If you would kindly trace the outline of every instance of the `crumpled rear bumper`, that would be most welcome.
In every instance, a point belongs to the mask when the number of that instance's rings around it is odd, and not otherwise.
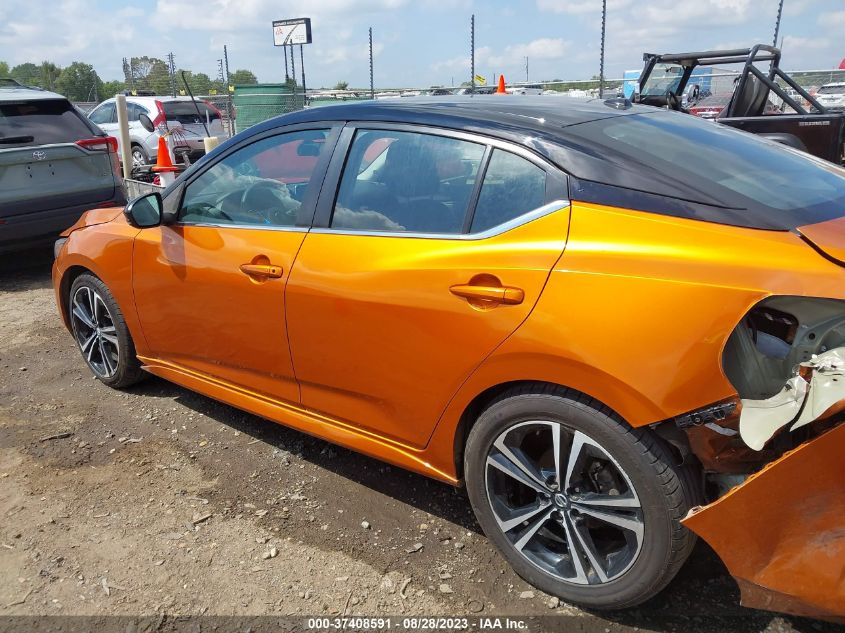
[[[683,520],[683,524],[703,538],[716,551],[740,586],[743,606],[776,611],[845,623],[845,423],[787,453],[711,504],[695,509]]]

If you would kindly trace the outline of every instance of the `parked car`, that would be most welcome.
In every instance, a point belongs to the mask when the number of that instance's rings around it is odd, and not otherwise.
[[[227,137],[221,112],[210,103],[198,99],[195,107],[190,97],[140,96],[126,96],[133,165],[137,166],[154,163],[157,157],[159,135],[155,130],[151,132],[144,128],[139,119],[141,114],[148,116],[156,128],[160,126],[167,129],[175,128],[179,131],[173,137],[175,141],[174,150],[187,149],[190,161],[196,161],[205,154],[203,140],[206,136],[205,128],[208,127],[208,136]],[[87,115],[91,121],[119,139],[115,99],[110,97]]]
[[[708,97],[704,97],[688,108],[689,113],[702,118],[711,119],[717,118],[725,109],[731,100],[732,93],[720,94],[712,95]]]
[[[675,576],[694,546],[691,520],[732,569],[740,559],[744,596],[756,607],[845,616],[841,550],[817,544],[839,542],[843,511],[841,451],[845,350],[845,171],[804,153],[691,116],[616,100],[533,99],[436,97],[325,106],[277,117],[249,128],[217,148],[164,191],[135,199],[127,208],[92,211],[57,242],[53,278],[60,313],[91,372],[105,385],[123,389],[151,373],[263,417],[465,489],[483,531],[520,575],[541,590],[596,609],[631,607],[656,594]]]
[[[487,95],[496,93],[497,87],[495,86],[475,86],[474,88],[470,87],[464,87],[460,88],[455,91],[455,95],[459,96],[463,96],[475,94]]]
[[[545,89],[541,84],[525,84],[523,85],[518,85],[508,88],[507,89],[507,93],[515,95],[542,95]]]
[[[815,96],[818,101],[829,110],[845,110],[845,82],[835,82],[826,84],[820,87],[817,91]]]
[[[35,88],[25,87],[12,80],[0,81],[0,251],[21,250],[33,245],[52,242],[60,232],[77,221],[83,212],[93,207],[125,204],[125,196],[118,170],[115,140],[87,120],[62,95]]]

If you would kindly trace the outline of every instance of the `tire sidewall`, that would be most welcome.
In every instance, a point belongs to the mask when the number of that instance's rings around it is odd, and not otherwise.
[[[123,384],[131,372],[134,371],[135,355],[134,345],[120,309],[108,288],[101,280],[90,274],[84,273],[76,278],[71,286],[68,299],[68,303],[71,310],[73,298],[81,287],[87,287],[95,291],[101,296],[109,311],[114,325],[119,347],[118,356],[118,367],[114,374],[107,378],[102,377],[95,372],[81,352],[76,334],[75,327],[72,326],[72,332],[77,348],[89,368],[97,379],[108,386],[115,386]]]
[[[595,608],[613,608],[636,604],[650,597],[667,582],[664,578],[672,553],[673,515],[669,508],[665,491],[657,475],[668,465],[650,461],[637,446],[636,437],[626,425],[587,405],[559,396],[526,394],[502,400],[485,411],[473,427],[467,442],[465,457],[465,477],[468,494],[480,526],[520,576],[533,585],[568,602]],[[538,419],[558,422],[569,428],[581,431],[601,445],[616,461],[630,479],[640,500],[644,520],[643,541],[637,558],[628,570],[618,578],[601,585],[577,585],[560,580],[531,563],[517,552],[499,528],[489,503],[486,488],[486,458],[491,445],[502,432],[515,424]]]

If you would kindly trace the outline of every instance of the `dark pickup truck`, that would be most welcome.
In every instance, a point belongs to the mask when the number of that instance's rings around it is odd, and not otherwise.
[[[781,51],[773,46],[757,45],[751,48],[675,54],[643,54],[645,65],[639,80],[639,91],[633,99],[639,103],[683,111],[681,98],[696,68],[700,66],[724,67],[742,63],[742,68],[735,81],[733,94],[728,104],[716,118],[719,123],[753,133],[801,150],[832,162],[845,164],[845,113],[829,111],[779,68]],[[771,95],[778,95],[784,108],[789,107],[793,112],[772,114],[767,106]],[[756,64],[769,62],[769,70],[762,70]]]

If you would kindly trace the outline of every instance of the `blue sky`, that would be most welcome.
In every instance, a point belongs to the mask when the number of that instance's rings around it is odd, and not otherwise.
[[[74,61],[91,62],[104,80],[121,77],[121,57],[147,55],[163,58],[171,50],[176,56],[177,66],[215,76],[223,44],[228,44],[230,69],[249,68],[264,82],[279,81],[285,73],[281,49],[273,48],[271,22],[275,19],[308,16],[312,17],[314,43],[304,47],[308,86],[330,86],[343,79],[358,87],[368,84],[367,26],[374,27],[376,86],[424,86],[457,83],[469,78],[469,16],[476,13],[477,72],[488,77],[502,71],[509,81],[524,80],[527,55],[530,80],[587,78],[598,73],[601,0],[134,0],[130,3],[107,0],[2,0],[0,7],[0,59],[13,64],[48,59],[64,66]],[[778,0],[608,0],[607,76],[619,77],[625,69],[640,68],[642,52],[677,52],[771,41]],[[845,55],[845,0],[785,0],[781,33],[784,37],[784,66],[788,69],[835,68]]]

